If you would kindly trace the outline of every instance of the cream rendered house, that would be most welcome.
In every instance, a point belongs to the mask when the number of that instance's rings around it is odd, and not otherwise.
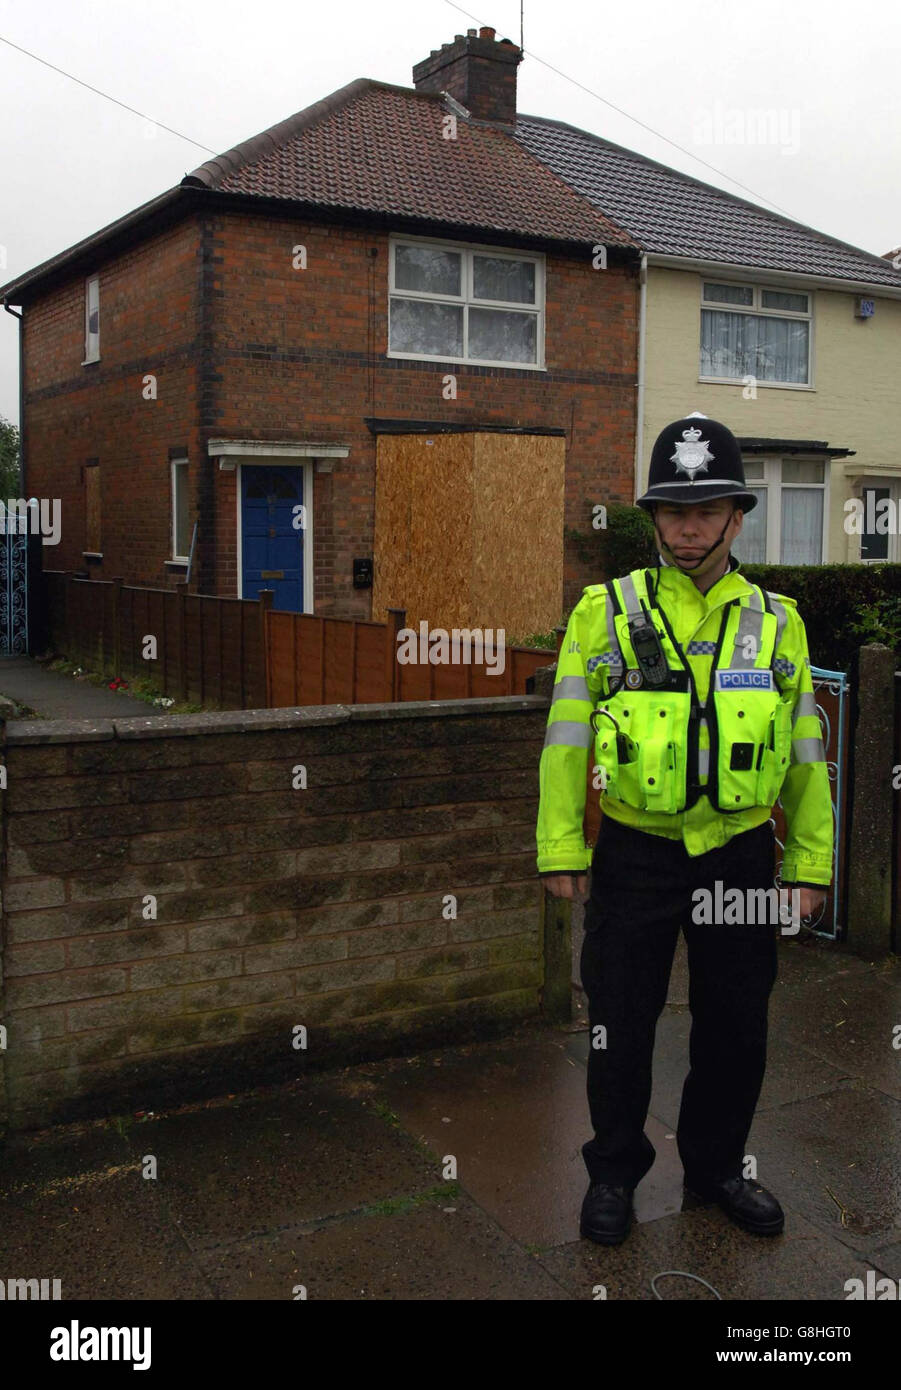
[[[877,257],[575,128],[541,118],[519,116],[516,135],[526,147],[633,237],[642,249],[635,497],[645,489],[651,445],[662,426],[695,410],[727,424],[741,440],[747,480],[761,501],[747,517],[735,553],[745,561],[791,564],[901,560],[901,268],[901,257]]]

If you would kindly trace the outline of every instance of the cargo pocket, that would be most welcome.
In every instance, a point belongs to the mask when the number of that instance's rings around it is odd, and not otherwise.
[[[787,694],[782,696],[771,714],[768,722],[756,792],[758,804],[772,807],[780,792],[789,764],[791,744],[791,722],[793,694]]]
[[[675,802],[676,760],[673,742],[656,739],[646,739],[639,745],[638,768],[642,809],[672,814],[676,809]]]

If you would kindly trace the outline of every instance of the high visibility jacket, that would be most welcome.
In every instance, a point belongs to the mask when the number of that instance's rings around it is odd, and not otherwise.
[[[833,874],[833,820],[828,773],[811,679],[806,633],[795,600],[754,587],[739,573],[739,562],[730,556],[730,569],[704,594],[684,571],[665,563],[586,590],[570,617],[558,659],[556,680],[539,769],[540,796],[537,835],[539,872],[585,872],[593,853],[583,834],[588,758],[591,751],[603,814],[641,830],[683,840],[690,856],[702,854],[768,819],[780,796],[788,828],[781,875],[782,882],[828,886]],[[643,618],[654,624],[670,673],[659,689],[644,678],[631,642],[630,624]]]

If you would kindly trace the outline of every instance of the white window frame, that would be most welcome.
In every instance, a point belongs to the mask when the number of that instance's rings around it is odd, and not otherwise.
[[[793,489],[805,488],[823,493],[822,526],[820,552],[820,560],[813,563],[828,563],[826,557],[829,531],[830,488],[831,458],[821,455],[762,456],[753,455],[743,461],[747,465],[752,459],[755,463],[763,465],[763,478],[745,478],[748,489],[759,488],[767,490],[767,521],[766,556],[764,560],[750,563],[781,564],[786,563],[781,558],[781,495],[783,486]],[[823,464],[824,483],[782,483],[782,464],[786,462],[817,462]]]
[[[100,360],[100,304],[99,275],[92,275],[85,280],[84,320],[85,334],[85,355],[82,365],[86,365]],[[91,308],[91,287],[96,285],[96,304],[98,319],[98,325],[97,332],[92,334],[89,327]]]
[[[389,238],[388,279],[388,346],[387,357],[415,361],[445,361],[465,365],[491,366],[519,371],[545,371],[545,306],[546,260],[544,253],[529,253],[470,242],[454,242],[425,237],[415,237],[392,234]],[[413,299],[463,306],[463,353],[461,357],[401,352],[390,348],[390,306],[392,298]],[[534,363],[474,358],[467,355],[468,343],[468,307],[492,308],[527,314],[536,318],[536,359]],[[447,250],[461,255],[461,295],[442,295],[396,288],[395,283],[395,250],[398,245],[413,245],[418,244]],[[535,266],[535,303],[529,306],[518,303],[474,298],[472,293],[473,255],[528,261]]]
[[[780,390],[815,391],[815,337],[814,294],[812,290],[771,283],[758,283],[706,276],[700,277],[700,303],[698,325],[698,342],[699,382],[732,385],[745,383],[746,376],[724,377],[702,375],[700,369],[701,341],[701,315],[703,310],[750,314],[755,316],[797,320],[809,323],[808,348],[808,381],[804,383],[770,381],[754,376],[756,387]],[[764,291],[807,295],[808,312],[766,308],[761,305]],[[752,291],[752,303],[748,305],[730,304],[707,300],[705,296],[705,287],[707,283]]]
[[[893,514],[896,518],[901,517],[901,480],[890,476],[866,475],[855,478],[855,485],[851,497],[858,497],[866,505],[865,491],[875,488],[887,488],[893,505]],[[887,536],[888,543],[886,560],[865,557],[861,554],[863,535],[854,535],[857,546],[856,562],[867,564],[901,563],[901,534],[890,526]]]
[[[187,456],[170,459],[170,491],[171,513],[171,561],[187,564],[190,558],[188,553],[180,554],[176,551],[177,533],[177,507],[176,496],[178,469],[184,468],[184,485],[187,486],[189,462]],[[190,536],[187,543],[190,548]]]

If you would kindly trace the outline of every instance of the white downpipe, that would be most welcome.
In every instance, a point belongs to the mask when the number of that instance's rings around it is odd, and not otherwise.
[[[638,372],[636,417],[635,451],[633,474],[633,502],[641,495],[642,489],[640,484],[643,450],[643,427],[645,388],[645,355],[647,280],[647,253],[642,253],[640,268],[640,293],[638,347]]]

